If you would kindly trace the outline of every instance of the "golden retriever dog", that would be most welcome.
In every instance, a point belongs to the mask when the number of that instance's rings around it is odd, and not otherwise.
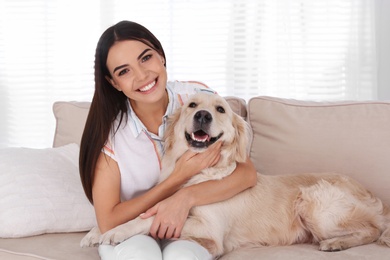
[[[321,251],[337,251],[374,242],[390,247],[390,209],[352,178],[332,173],[271,176],[259,174],[257,185],[240,193],[228,200],[213,204],[195,207],[191,211],[181,233],[181,238],[196,241],[209,250],[212,255],[216,257],[246,245],[255,246],[289,245],[299,243],[317,243]],[[166,152],[163,161],[162,179],[166,178],[172,170],[176,161],[186,150],[191,149],[200,153],[217,140],[222,140],[221,158],[215,166],[207,169],[194,176],[186,185],[190,185],[208,180],[224,178],[234,170],[237,162],[244,162],[247,156],[247,148],[249,144],[249,129],[247,123],[233,112],[224,98],[213,94],[200,93],[191,97],[188,102],[171,117],[165,139]],[[100,244],[117,244],[136,234],[148,234],[153,218],[143,219],[139,217],[100,235],[97,227],[89,232],[81,242],[82,247]]]

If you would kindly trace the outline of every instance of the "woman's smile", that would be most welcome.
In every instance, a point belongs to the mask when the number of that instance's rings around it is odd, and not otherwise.
[[[143,92],[150,92],[150,89],[151,91],[154,87],[155,85],[156,87],[156,81],[158,80],[155,80],[145,86],[138,89],[138,91]]]

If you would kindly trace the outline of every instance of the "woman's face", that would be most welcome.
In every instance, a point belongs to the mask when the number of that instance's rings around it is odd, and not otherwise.
[[[123,91],[127,97],[136,102],[140,102],[151,103],[156,102],[162,98],[165,93],[167,78],[166,69],[164,65],[164,58],[156,51],[147,45],[139,41],[133,40],[128,40],[124,41],[118,41],[109,50],[106,64],[112,78],[107,77],[112,86],[114,87],[119,91]]]

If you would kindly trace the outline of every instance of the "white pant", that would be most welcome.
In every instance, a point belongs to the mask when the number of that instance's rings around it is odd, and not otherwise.
[[[155,260],[211,260],[213,259],[210,253],[202,246],[195,242],[184,240],[164,240],[161,244],[152,237],[145,235],[136,235],[116,246],[106,245],[99,245],[99,254],[102,260]]]

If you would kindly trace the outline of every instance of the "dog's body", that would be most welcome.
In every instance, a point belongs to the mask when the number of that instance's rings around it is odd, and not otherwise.
[[[390,247],[390,209],[358,183],[350,178],[332,173],[323,174],[310,174],[275,176],[258,175],[258,182],[256,186],[246,190],[226,201],[193,208],[182,230],[181,238],[196,241],[208,249],[213,256],[218,256],[240,247],[249,246],[288,245],[298,243],[319,243],[319,249],[325,251],[337,251],[360,245],[376,242]],[[175,165],[176,160],[189,148],[201,152],[218,139],[223,141],[220,160],[214,167],[206,169],[192,178],[186,185],[190,185],[204,181],[223,178],[228,175],[235,169],[236,163],[245,161],[247,155],[248,135],[248,127],[245,121],[233,113],[224,99],[216,95],[204,94],[197,94],[172,117],[170,125],[167,130],[165,143],[166,151],[163,161],[162,180],[169,176]],[[81,243],[82,247],[97,244],[117,244],[136,234],[148,234],[153,218],[145,219],[137,218],[113,229],[100,236],[97,228],[88,233]]]

